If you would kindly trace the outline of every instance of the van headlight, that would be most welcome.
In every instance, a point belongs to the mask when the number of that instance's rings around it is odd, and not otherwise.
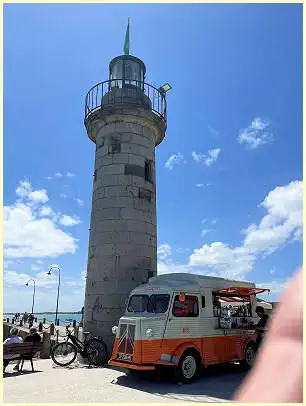
[[[112,328],[112,332],[115,336],[116,335],[118,330],[118,326],[113,326]]]
[[[153,335],[153,330],[150,328],[146,330],[146,334],[148,337],[152,337]]]

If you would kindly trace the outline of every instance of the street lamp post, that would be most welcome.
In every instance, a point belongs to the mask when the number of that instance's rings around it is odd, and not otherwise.
[[[32,307],[32,309],[31,314],[35,314],[32,312],[34,312],[34,308],[35,294],[35,281],[34,279],[30,279],[26,284],[26,286],[29,286],[29,282],[32,281],[33,281],[33,288],[34,286],[33,292]]]
[[[57,322],[58,310],[59,295],[60,287],[60,270],[59,266],[51,266],[48,273],[46,274],[51,275],[51,270],[56,269],[54,270],[58,270],[58,276],[59,274],[58,282],[57,299],[56,307],[55,324],[55,326]]]

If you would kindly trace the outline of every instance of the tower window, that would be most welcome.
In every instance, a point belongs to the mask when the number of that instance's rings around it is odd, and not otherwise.
[[[153,183],[153,162],[149,160],[146,160],[145,163],[145,180],[150,182]]]
[[[94,182],[96,182],[97,178],[97,170],[95,170],[94,173],[93,177],[94,175]]]

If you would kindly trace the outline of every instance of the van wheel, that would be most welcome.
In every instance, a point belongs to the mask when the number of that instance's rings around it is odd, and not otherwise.
[[[187,353],[183,354],[180,360],[178,365],[175,369],[175,378],[179,381],[183,383],[192,383],[196,378],[198,374],[199,370],[199,363],[197,358],[194,354],[193,352],[185,352]]]
[[[256,348],[254,344],[249,344],[246,349],[245,352],[245,358],[243,362],[243,364],[247,369],[251,368],[254,364],[256,357]]]

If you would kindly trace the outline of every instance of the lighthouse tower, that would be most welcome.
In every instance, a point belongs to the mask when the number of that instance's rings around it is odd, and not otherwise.
[[[157,271],[156,187],[155,164],[155,148],[165,137],[166,125],[166,92],[171,86],[167,84],[158,89],[145,82],[146,68],[144,63],[136,57],[129,55],[129,25],[128,25],[124,50],[125,54],[112,59],[109,66],[109,79],[92,87],[87,94],[85,102],[85,125],[88,137],[96,144],[92,202],[84,312],[84,329],[94,334],[102,336],[111,352],[113,341],[112,328],[124,313],[128,297],[132,289],[156,275]]]

